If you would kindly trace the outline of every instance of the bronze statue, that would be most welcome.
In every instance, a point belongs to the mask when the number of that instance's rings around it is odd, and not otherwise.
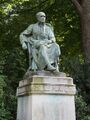
[[[22,45],[23,50],[24,49],[28,49],[29,55],[29,70],[32,71],[42,70],[55,71],[59,71],[58,65],[59,55],[61,54],[59,46],[55,41],[55,38],[52,26],[50,24],[46,23],[45,24],[46,16],[44,12],[38,12],[36,15],[38,22],[34,24],[29,25],[27,29],[23,31],[20,35],[20,41]]]

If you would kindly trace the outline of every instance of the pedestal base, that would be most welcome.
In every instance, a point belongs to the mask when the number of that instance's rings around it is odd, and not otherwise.
[[[17,116],[17,120],[75,120],[75,108],[74,95],[76,91],[75,86],[73,83],[73,82],[72,78],[68,77],[66,77],[42,76],[34,75],[34,76],[29,79],[31,80],[26,80],[20,81],[19,86],[17,90],[18,102]]]

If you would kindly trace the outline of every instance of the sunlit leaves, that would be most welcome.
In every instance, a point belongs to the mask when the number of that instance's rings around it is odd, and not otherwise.
[[[49,0],[50,4],[53,4],[55,1],[56,0]]]

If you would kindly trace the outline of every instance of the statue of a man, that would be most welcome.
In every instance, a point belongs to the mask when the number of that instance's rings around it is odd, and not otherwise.
[[[38,12],[36,15],[38,22],[34,24],[32,24],[25,30],[20,34],[20,41],[22,45],[23,50],[24,49],[28,49],[29,55],[29,70],[33,71],[34,69],[34,71],[38,70],[42,70],[55,71],[55,70],[59,71],[58,68],[58,63],[59,55],[61,54],[59,46],[55,41],[55,38],[53,30],[51,25],[47,23],[45,23],[46,17],[45,13],[43,12]]]

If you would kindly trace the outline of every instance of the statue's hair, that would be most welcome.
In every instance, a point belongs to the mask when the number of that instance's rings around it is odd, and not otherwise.
[[[36,15],[37,18],[40,14],[46,14],[43,12],[38,12]]]

